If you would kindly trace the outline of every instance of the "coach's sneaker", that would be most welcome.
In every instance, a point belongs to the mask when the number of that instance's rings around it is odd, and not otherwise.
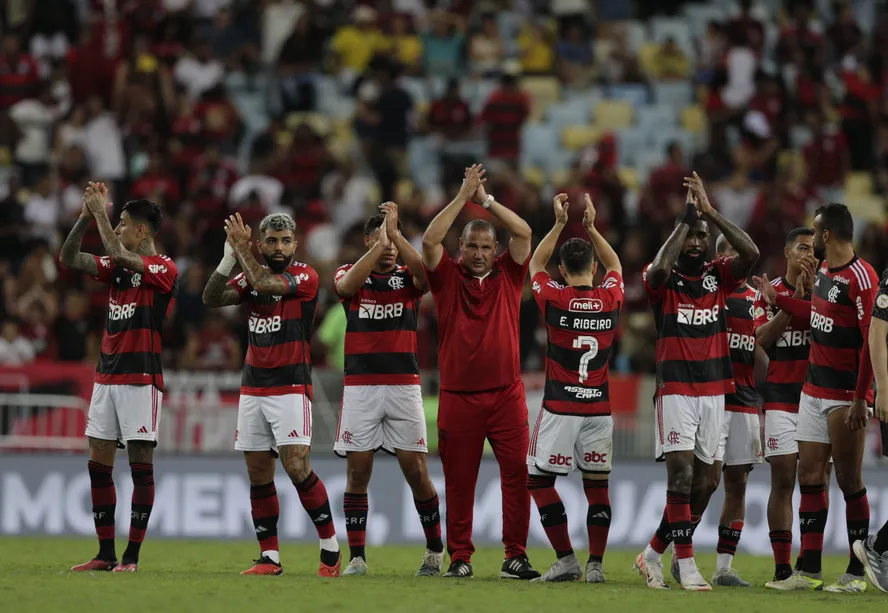
[[[834,593],[860,593],[866,591],[867,585],[864,576],[857,576],[847,573],[843,573],[835,583],[824,588],[824,591]]]
[[[138,563],[123,563],[116,566],[111,572],[137,572],[138,568]]]
[[[118,566],[118,560],[103,560],[96,558],[79,565],[73,566],[70,570],[75,572],[94,571],[111,571]]]
[[[444,552],[434,552],[430,550],[426,550],[421,566],[415,576],[419,577],[432,576],[440,576],[444,557]]]
[[[823,589],[823,585],[822,574],[813,575],[797,570],[789,577],[783,580],[769,582],[765,584],[766,588],[784,591],[818,591]]]
[[[587,563],[585,570],[585,583],[604,583],[605,579],[603,573],[602,562],[598,561],[591,561]]]
[[[692,570],[682,575],[680,585],[683,590],[690,591],[707,592],[712,590],[711,586],[705,580],[702,575],[695,566]]]
[[[636,558],[634,567],[637,573],[645,578],[649,588],[654,589],[669,589],[665,582],[663,574],[662,558],[646,557],[645,552],[641,552]]]
[[[335,563],[336,564],[331,565],[324,563],[323,558],[319,565],[318,576],[328,578],[340,576],[340,568],[342,556],[340,552],[336,552],[339,554]]]
[[[284,572],[280,563],[273,561],[270,557],[263,555],[258,560],[254,560],[254,565],[250,568],[240,573],[242,575],[276,576],[280,575]]]
[[[469,578],[473,577],[473,570],[471,564],[460,560],[451,561],[451,564],[447,572],[442,575],[443,577],[450,578]]]
[[[502,566],[500,577],[521,580],[531,580],[541,577],[540,573],[532,568],[526,555],[521,555],[505,559]]]
[[[740,577],[738,571],[732,568],[724,568],[720,569],[717,569],[713,574],[711,581],[713,585],[728,587],[751,587],[751,583],[744,580]]]
[[[888,592],[888,552],[880,554],[874,550],[874,544],[876,539],[876,535],[870,535],[864,540],[859,540],[854,543],[852,547],[855,556],[860,560],[864,567],[866,575],[872,585],[881,591]]]
[[[575,554],[570,555],[557,559],[542,576],[532,579],[533,582],[567,582],[576,581],[581,578],[583,573]]]

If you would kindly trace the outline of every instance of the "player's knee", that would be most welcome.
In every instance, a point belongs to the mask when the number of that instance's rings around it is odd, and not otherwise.
[[[820,467],[810,466],[806,466],[800,463],[798,469],[798,481],[800,486],[815,485],[824,484],[824,473]]]
[[[88,440],[90,453],[90,460],[108,466],[113,466],[116,454],[117,446],[116,441],[103,440],[90,437]]]
[[[153,463],[153,455],[154,447],[153,443],[144,441],[129,441],[127,445],[128,458],[131,463],[142,463],[149,464]]]
[[[863,483],[861,473],[853,468],[841,468],[837,466],[835,469],[836,482],[845,497],[846,496],[856,493],[863,488]]]
[[[672,491],[690,494],[693,488],[693,470],[692,465],[688,464],[675,467],[668,476],[668,488]],[[704,490],[705,487],[705,481],[702,484]]]
[[[351,493],[359,493],[366,492],[369,486],[372,472],[369,466],[362,464],[349,465],[347,472],[347,491]]]
[[[741,499],[745,497],[748,478],[748,471],[746,467],[731,467],[725,472],[724,481],[725,495]]]

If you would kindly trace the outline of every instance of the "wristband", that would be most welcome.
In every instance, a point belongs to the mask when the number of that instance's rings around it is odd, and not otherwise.
[[[495,202],[495,198],[491,195],[488,195],[486,200],[481,205],[483,208],[488,209]]]
[[[226,277],[228,277],[237,262],[237,258],[233,255],[225,255],[220,262],[216,270],[220,274]]]

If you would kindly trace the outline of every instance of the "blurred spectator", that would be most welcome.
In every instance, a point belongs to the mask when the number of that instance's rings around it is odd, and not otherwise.
[[[554,64],[554,52],[550,38],[550,31],[544,22],[532,22],[524,28],[517,41],[520,52],[521,67],[524,74],[548,74],[552,72]]]
[[[516,76],[505,73],[500,80],[500,87],[492,93],[486,102],[479,118],[485,130],[488,143],[488,158],[517,162],[521,152],[521,128],[529,117],[531,106],[530,98],[519,86]]]
[[[174,69],[174,76],[177,84],[184,88],[192,100],[197,100],[203,93],[212,89],[221,83],[224,77],[224,64],[213,56],[213,49],[208,40],[198,39],[192,43],[191,53],[183,56],[176,63]]]
[[[36,180],[48,170],[51,150],[51,132],[53,125],[68,109],[59,108],[55,103],[51,91],[47,83],[39,84],[37,97],[21,99],[9,108],[9,116],[15,123],[22,136],[15,150],[15,160],[21,171],[22,182],[27,187],[33,186]]]
[[[284,42],[278,57],[278,76],[280,83],[283,113],[311,111],[316,107],[316,74],[323,58],[323,40],[321,32],[313,23],[308,12],[303,12],[297,20],[291,34]]]
[[[424,66],[426,74],[438,75],[444,78],[457,76],[461,68],[465,41],[464,22],[458,15],[453,15],[444,11],[435,11],[430,16],[431,29],[422,36],[424,56]]]
[[[730,109],[739,109],[744,108],[755,93],[755,76],[757,64],[757,60],[753,51],[749,46],[747,36],[742,32],[733,32],[732,46],[726,55],[725,62],[727,81],[721,92],[721,96],[726,106]]]
[[[611,51],[604,65],[605,78],[608,83],[643,83],[645,79],[637,58],[629,43],[627,32],[622,28],[612,29],[611,40]]]
[[[352,18],[353,25],[346,24],[340,27],[336,32],[330,44],[330,48],[334,55],[335,61],[344,83],[348,86],[366,69],[374,55],[384,48],[385,42],[384,37],[376,23],[377,15],[374,9],[365,5],[358,5],[353,9]]]
[[[2,54],[0,54],[0,110],[7,109],[35,94],[40,77],[39,68],[34,58],[26,53],[22,49],[21,39],[14,33],[7,32],[3,35],[2,46]]]
[[[563,38],[559,40],[555,50],[558,61],[558,69],[560,77],[565,83],[575,87],[583,87],[589,82],[595,58],[590,44],[585,34],[583,27],[578,23],[571,23],[567,27]]]
[[[739,12],[728,24],[728,32],[732,40],[737,40],[741,39],[746,41],[750,49],[757,55],[762,53],[765,41],[765,32],[764,25],[752,15],[753,0],[740,0],[740,8]]]
[[[690,176],[691,169],[686,166],[684,153],[680,144],[676,142],[670,142],[666,148],[666,162],[661,166],[653,170],[649,178],[648,184],[642,197],[641,208],[642,213],[656,223],[671,223],[677,216],[685,203],[687,190],[683,187],[684,177]]]
[[[192,370],[203,371],[238,371],[242,364],[242,352],[239,342],[229,329],[225,318],[215,310],[210,310],[203,326],[198,330],[189,330],[183,354],[181,360],[181,367]]]
[[[753,207],[759,193],[759,188],[750,181],[748,174],[744,171],[742,166],[738,166],[736,170],[726,182],[715,185],[712,191],[712,199],[721,214],[727,219],[742,229],[747,228],[753,211]]]
[[[86,152],[92,177],[106,181],[110,181],[119,182],[125,178],[127,170],[121,130],[114,114],[106,110],[103,100],[97,96],[92,96],[87,103],[87,120],[84,130],[84,148]]]
[[[2,324],[2,335],[0,335],[0,364],[7,366],[17,366],[31,362],[36,356],[36,352],[32,343],[25,337],[21,334],[20,327],[21,322],[16,318],[11,318],[7,317]]]
[[[414,30],[412,24],[407,16],[402,14],[395,14],[390,20],[390,33],[386,38],[385,44],[389,49],[390,56],[396,62],[403,66],[407,74],[421,74],[423,54],[423,46],[420,38]]]
[[[856,21],[851,1],[835,2],[836,21],[827,29],[826,35],[831,44],[834,61],[841,61],[847,54],[857,50],[863,39],[863,34]]]
[[[472,73],[479,76],[496,77],[501,73],[506,51],[504,43],[500,35],[495,14],[486,14],[481,17],[481,27],[469,40],[468,53]]]
[[[882,79],[882,66],[879,58],[873,58],[871,66],[860,64],[851,56],[847,56],[843,62],[842,78],[845,86],[845,94],[840,107],[842,118],[842,127],[848,142],[850,152],[851,168],[855,171],[869,171],[873,166],[873,157],[875,142],[874,123],[882,93],[881,84],[873,79],[875,75]]]
[[[810,112],[807,119],[812,133],[812,141],[804,148],[803,153],[810,188],[825,202],[842,202],[845,179],[850,171],[850,159],[847,141],[839,126],[833,122],[826,122],[820,113]]]
[[[54,176],[47,172],[37,181],[25,204],[24,215],[31,237],[45,241],[55,248],[60,246],[59,234],[58,229],[61,213],[61,204],[57,190],[58,182]]]
[[[99,337],[97,332],[90,330],[88,319],[89,302],[87,296],[83,292],[69,291],[63,299],[62,313],[55,323],[53,333],[57,345],[55,359],[62,361],[74,361],[79,362],[97,358]]]
[[[654,59],[653,67],[654,71],[653,77],[657,80],[662,81],[670,81],[686,79],[690,74],[690,63],[688,58],[676,42],[674,38],[668,37],[660,47]]]

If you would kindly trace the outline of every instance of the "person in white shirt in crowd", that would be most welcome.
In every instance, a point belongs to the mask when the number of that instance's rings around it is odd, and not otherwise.
[[[29,340],[20,334],[20,323],[17,318],[11,317],[4,320],[2,326],[2,333],[0,333],[0,364],[7,366],[19,366],[30,362],[35,359],[36,353],[34,346]]]

